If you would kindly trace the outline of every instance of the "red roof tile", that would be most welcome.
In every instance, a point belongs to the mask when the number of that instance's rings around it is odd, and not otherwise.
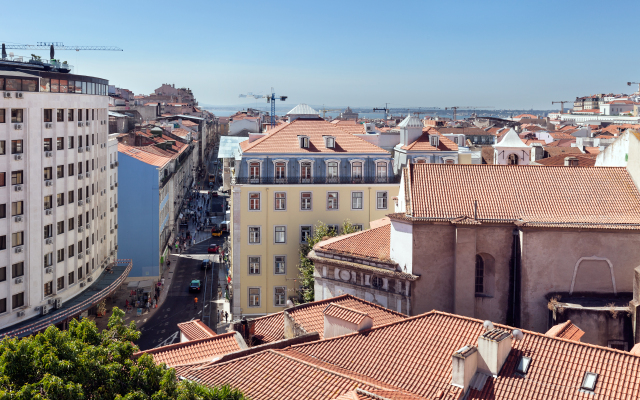
[[[142,147],[135,147],[129,146],[118,142],[118,149],[119,153],[132,157],[147,164],[152,165],[158,167],[162,167],[170,161],[172,157],[170,156],[154,154],[152,151],[148,151],[148,146]]]
[[[536,161],[536,163],[546,166],[565,166],[565,159],[568,157],[577,158],[578,162],[577,166],[582,167],[594,167],[596,162],[596,156],[589,154],[561,154],[559,155],[542,159]]]
[[[334,124],[323,120],[313,120],[297,119],[290,123],[283,124],[269,131],[267,135],[251,143],[245,142],[241,143],[242,153],[294,153],[298,154],[315,153],[360,153],[389,154],[387,151],[345,131]],[[309,136],[310,145],[308,149],[300,148],[298,135]],[[335,136],[335,148],[326,148],[323,136]]]
[[[376,228],[350,234],[335,237],[317,243],[314,247],[315,250],[329,251],[333,253],[344,254],[360,257],[390,261],[390,221],[384,225]]]
[[[551,157],[559,155],[580,155],[585,154],[577,147],[552,146],[544,146],[544,149]]]
[[[324,309],[323,313],[325,316],[329,316],[359,325],[368,315],[367,313],[356,310],[333,303],[331,303]]]
[[[178,327],[184,336],[189,340],[208,338],[218,335],[199,319],[194,320],[178,324]]]
[[[579,342],[581,337],[586,333],[580,329],[569,320],[565,322],[554,326],[544,334],[551,337],[557,337],[575,341]]]
[[[477,212],[479,220],[514,221],[521,219],[523,223],[553,226],[561,224],[586,227],[597,225],[603,228],[628,229],[640,229],[640,194],[625,168],[603,167],[581,168],[492,165],[481,165],[409,164],[409,174],[404,174],[410,217],[424,219],[442,219],[451,220],[465,216],[474,218],[474,204],[477,200]],[[602,204],[609,205],[603,209]]]
[[[189,341],[156,348],[135,353],[134,356],[139,356],[146,353],[152,356],[156,364],[164,363],[170,367],[181,365],[200,363],[213,360],[216,357],[243,349],[237,340],[235,331],[227,333],[208,338]]]
[[[433,127],[423,128],[423,133],[417,140],[412,143],[408,145],[402,146],[402,149],[409,151],[457,151],[459,146],[449,139],[441,135],[436,128]],[[432,146],[430,140],[431,135],[439,135],[439,143],[438,147]]]
[[[254,319],[254,336],[265,343],[276,341],[284,339],[284,312],[280,312]]]

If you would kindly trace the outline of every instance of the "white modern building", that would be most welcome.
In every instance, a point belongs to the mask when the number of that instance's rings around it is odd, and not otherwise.
[[[18,63],[2,59],[0,63],[0,329],[25,323],[29,320],[63,307],[64,303],[91,288],[108,265],[116,260],[117,251],[117,144],[108,134],[108,80],[71,74],[66,66],[37,63]]]

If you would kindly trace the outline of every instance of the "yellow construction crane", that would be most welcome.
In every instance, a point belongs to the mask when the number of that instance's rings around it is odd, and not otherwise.
[[[451,107],[445,107],[445,110],[453,110],[453,120],[456,121],[457,115],[457,110],[460,109],[466,110],[479,109],[490,109],[495,107],[489,106],[453,106]]]
[[[565,103],[569,103],[571,101],[552,101],[552,105],[555,104],[561,104],[560,114],[563,114],[564,112],[564,105]]]
[[[323,113],[323,114],[322,118],[325,119],[326,113],[327,112],[341,112],[344,110],[340,109],[325,109],[324,104],[323,107],[321,110],[318,110]]]

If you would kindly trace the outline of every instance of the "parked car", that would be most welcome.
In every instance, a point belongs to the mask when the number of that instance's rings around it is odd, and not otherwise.
[[[219,251],[219,245],[214,244],[210,244],[212,245],[209,245],[208,250],[207,250],[209,254],[214,253],[218,253]]]
[[[200,292],[201,286],[200,280],[192,280],[189,287],[189,292]]]
[[[201,264],[201,268],[204,269],[206,269],[210,267],[211,265],[211,261],[207,259],[204,259]]]

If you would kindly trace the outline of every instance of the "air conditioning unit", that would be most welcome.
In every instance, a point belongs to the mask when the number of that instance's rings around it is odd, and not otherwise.
[[[45,315],[49,313],[49,307],[47,305],[44,305],[40,306],[41,313],[44,315]]]
[[[16,94],[16,98],[23,98],[23,93],[19,92],[17,93]]]
[[[22,154],[15,154],[14,157],[15,160],[22,160],[23,156],[22,158]]]
[[[115,224],[114,227],[116,229],[118,229],[118,224]]]
[[[114,211],[114,207],[112,207],[114,206],[110,207],[110,211],[113,212]]]
[[[52,267],[48,267],[46,268],[45,269],[45,273],[48,274],[53,273],[53,269]]]
[[[47,129],[51,129],[52,127],[52,123],[45,123],[45,128]]]
[[[4,92],[4,93],[3,97],[6,98],[11,98],[11,92]]]
[[[100,239],[100,243],[102,244],[104,240],[101,238]],[[102,217],[101,218],[102,220]]]
[[[88,179],[91,175],[90,172],[86,172],[85,175]]]
[[[118,161],[114,161],[116,162],[114,163],[116,167],[119,165]]]
[[[87,223],[86,225],[86,229],[90,229],[90,223]]]
[[[14,124],[14,130],[22,130],[22,125],[21,123],[18,123]]]
[[[119,249],[118,248],[118,245],[117,244],[114,246],[115,250]]]
[[[84,175],[83,174],[79,174],[78,177],[78,179],[81,179],[79,180],[83,179]]]
[[[84,149],[82,147],[78,147],[78,153],[83,153]]]
[[[13,249],[15,249],[14,252],[17,253],[21,253],[23,250],[22,246],[18,246]]]
[[[91,202],[90,198],[86,198],[85,202],[88,204]]]
[[[118,182],[115,182],[114,185],[116,187],[118,187]]]
[[[17,284],[23,283],[23,278],[21,277],[17,277],[19,278],[15,278],[14,282]]]
[[[100,215],[100,216],[101,221],[104,217],[103,215]]]
[[[84,228],[81,226],[78,227],[78,232],[83,232]]]
[[[83,254],[81,253],[80,252],[77,256],[78,259],[82,259],[83,258]]]
[[[93,278],[92,277],[88,277],[87,280],[88,282],[92,282],[93,280]]]
[[[115,167],[115,166],[112,162],[110,165],[111,170],[112,169],[116,168]]]
[[[47,300],[47,304],[51,305],[55,304],[55,300],[56,300],[55,298],[51,298]]]
[[[90,150],[90,146],[86,146],[85,149],[88,153]]]
[[[60,298],[55,298],[55,305],[56,309],[58,309],[62,307],[62,299]]]
[[[53,242],[52,238],[48,238],[45,240],[45,244],[52,244]]]
[[[114,233],[114,229],[112,229],[114,228],[110,229],[110,233],[113,234]]]
[[[84,203],[84,201],[82,200],[78,200],[78,206],[82,206]]]
[[[50,151],[46,151],[45,153],[45,157],[49,158],[52,157],[52,152]]]
[[[50,187],[48,186],[52,186],[52,182],[51,180],[47,180],[46,182],[45,180],[45,186]]]
[[[23,220],[21,215],[17,215],[19,216],[15,216],[14,219],[15,222],[21,222]]]
[[[46,209],[45,211],[45,215],[52,215],[52,210],[50,209]]]
[[[14,190],[18,192],[23,190],[22,185],[20,184],[18,184],[14,186],[15,189]]]
[[[83,122],[78,122],[78,127],[82,127],[83,126]]]
[[[80,282],[80,286],[81,288],[86,286],[86,283],[84,282]]]
[[[17,317],[23,317],[25,316],[25,312],[23,311],[18,311],[17,313]]]
[[[110,187],[110,190],[113,190],[114,188],[114,187],[112,184]]]
[[[114,255],[115,253],[114,249],[113,251],[112,249],[110,252],[110,255]]]
[[[90,255],[91,251],[90,253],[90,249],[87,249],[85,252],[86,255]]]
[[[86,124],[86,126],[90,126],[90,121],[87,121]]]

